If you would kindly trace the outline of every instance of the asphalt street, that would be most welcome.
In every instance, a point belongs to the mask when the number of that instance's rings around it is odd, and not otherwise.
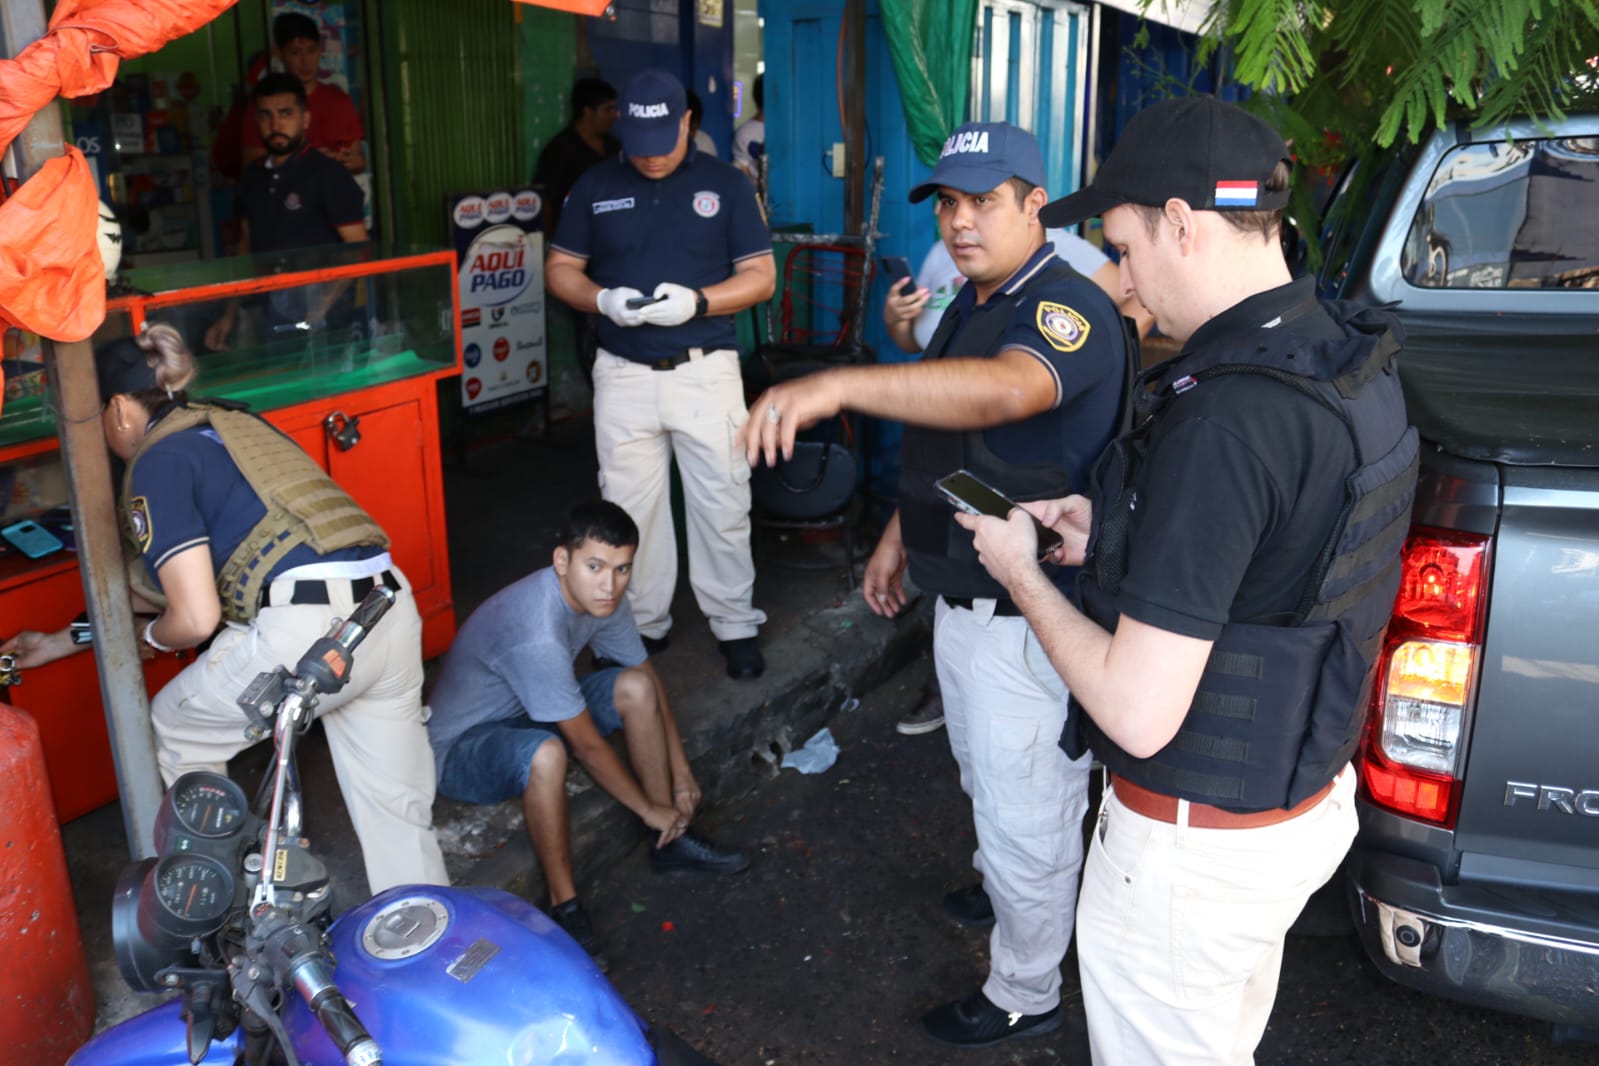
[[[1068,1024],[1057,1034],[977,1051],[950,1050],[926,1040],[918,1024],[923,1011],[977,988],[985,973],[987,934],[962,929],[941,915],[940,894],[971,880],[972,823],[942,731],[919,737],[898,736],[893,723],[927,688],[930,665],[922,659],[868,696],[857,710],[836,715],[831,726],[842,753],[830,771],[809,777],[788,769],[740,800],[709,811],[700,824],[714,836],[755,853],[749,872],[726,880],[689,874],[651,875],[642,843],[626,860],[582,891],[613,962],[609,977],[643,1016],[670,1028],[720,1064],[1051,1064],[1089,1062],[1073,954],[1064,965]],[[1352,934],[1290,937],[1277,1006],[1255,1061],[1270,1064],[1570,1066],[1599,1063],[1599,1045],[1551,1046],[1548,1025],[1423,996],[1388,982],[1368,963]]]

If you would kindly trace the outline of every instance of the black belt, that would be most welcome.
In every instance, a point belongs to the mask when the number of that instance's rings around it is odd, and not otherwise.
[[[676,352],[670,355],[652,359],[636,358],[625,356],[620,357],[656,371],[670,371],[695,358],[695,353],[699,353],[700,358],[722,349],[714,348],[693,347]]]
[[[259,601],[259,607],[298,605],[326,605],[331,603],[329,592],[329,580],[319,579],[293,581],[291,595],[286,599],[276,603],[271,601],[271,584],[262,590]],[[351,598],[354,603],[359,603],[376,587],[380,586],[398,591],[402,588],[393,571],[385,570],[380,575],[351,579],[347,579]],[[342,583],[346,579],[330,579]]]
[[[999,598],[994,601],[995,605],[993,615],[997,617],[1024,617],[1022,610],[1007,598]],[[972,610],[974,602],[973,598],[942,596],[943,600],[951,607]]]

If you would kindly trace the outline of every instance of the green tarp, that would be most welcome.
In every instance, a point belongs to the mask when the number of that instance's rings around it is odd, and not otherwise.
[[[971,71],[977,0],[880,0],[881,19],[895,69],[907,123],[917,155],[927,165],[936,165],[941,148],[951,131],[965,119]]]

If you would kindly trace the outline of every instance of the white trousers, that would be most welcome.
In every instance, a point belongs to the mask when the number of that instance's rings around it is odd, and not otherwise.
[[[1047,1013],[1060,1003],[1061,964],[1071,940],[1082,851],[1081,823],[1086,811],[1090,756],[1070,761],[1058,745],[1068,706],[1068,692],[1024,618],[993,616],[993,600],[976,600],[973,609],[952,608],[940,597],[935,614],[934,655],[950,744],[960,770],[961,786],[971,799],[978,846],[973,858],[997,917],[990,938],[990,972],[982,991],[998,1008],[1029,1014]]]
[[[1325,800],[1302,815],[1274,825],[1245,829],[1199,829],[1151,820],[1128,809],[1108,790],[1087,859],[1078,914],[1078,953],[1093,1059],[1100,1066],[1146,1066],[1162,1064],[1247,1066],[1266,1027],[1275,998],[1285,937],[1310,895],[1332,877],[1357,830],[1354,771],[1346,767]]]
[[[422,714],[421,620],[404,576],[397,601],[356,650],[351,678],[341,693],[320,699],[318,710],[343,796],[361,846],[370,889],[375,893],[402,883],[448,884],[442,853],[431,824],[436,774]],[[348,581],[329,581],[331,604],[264,607],[250,627],[229,622],[203,655],[162,688],[151,704],[160,771],[168,787],[183,773],[202,769],[225,774],[227,760],[246,747],[246,717],[235,701],[256,676],[281,664],[291,669],[316,638],[326,634],[335,617],[347,617],[352,609]]]
[[[640,633],[653,638],[664,636],[671,627],[670,607],[677,581],[677,544],[670,501],[670,464],[675,455],[684,490],[688,538],[690,581],[700,608],[718,641],[752,637],[767,617],[752,605],[755,572],[751,554],[749,463],[733,439],[747,418],[737,352],[714,350],[667,371],[658,371],[599,349],[594,366],[594,418],[602,497],[624,508],[641,530],[628,596]]]

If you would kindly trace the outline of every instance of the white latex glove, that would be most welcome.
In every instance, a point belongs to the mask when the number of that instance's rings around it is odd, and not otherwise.
[[[695,315],[697,304],[695,290],[674,283],[664,282],[657,286],[653,294],[659,301],[642,309],[643,321],[659,326],[676,326],[691,320]]]
[[[603,289],[597,296],[597,307],[599,312],[617,325],[623,327],[633,327],[643,324],[646,320],[640,309],[626,307],[626,300],[641,298],[643,294],[636,289],[628,287]]]

